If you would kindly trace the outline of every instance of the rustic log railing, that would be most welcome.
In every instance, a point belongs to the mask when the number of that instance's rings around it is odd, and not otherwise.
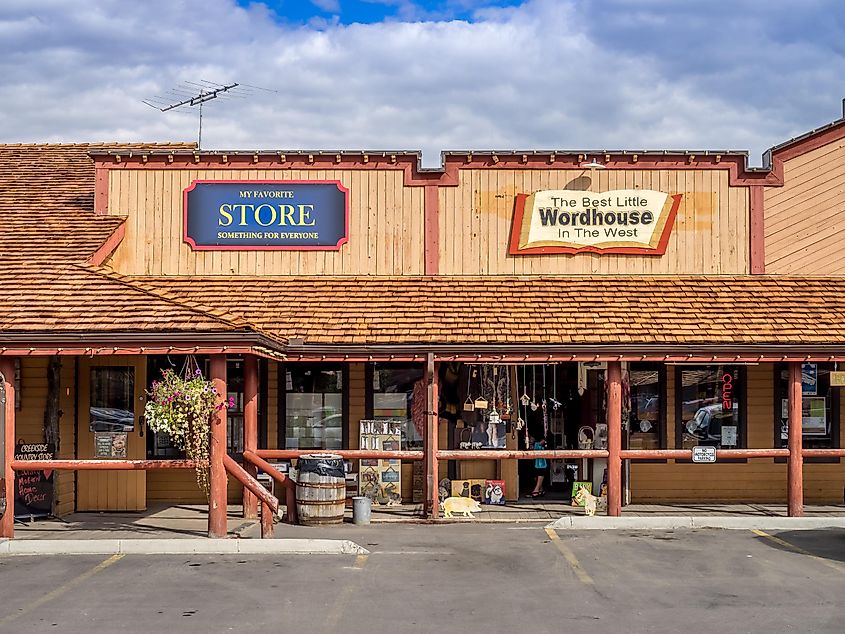
[[[261,526],[261,538],[271,538],[273,535],[273,517],[278,511],[278,499],[274,496],[259,482],[237,462],[228,455],[224,455],[223,460],[226,471],[234,477],[261,502],[262,509]]]
[[[292,480],[278,470],[273,465],[251,451],[244,451],[243,456],[244,460],[261,469],[282,486],[285,490],[285,496],[287,516],[287,521],[294,525],[297,521],[295,491],[296,485]],[[262,523],[264,520],[264,511],[267,509],[262,508]]]

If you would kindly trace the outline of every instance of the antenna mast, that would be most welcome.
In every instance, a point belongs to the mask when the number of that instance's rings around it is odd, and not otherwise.
[[[160,111],[165,112],[184,107],[198,107],[199,114],[198,123],[198,149],[202,148],[202,130],[203,108],[204,103],[222,96],[228,96],[238,98],[245,98],[250,94],[249,90],[238,90],[240,83],[222,84],[201,80],[201,83],[190,82],[186,81],[183,85],[170,89],[166,97],[157,95],[141,102]]]

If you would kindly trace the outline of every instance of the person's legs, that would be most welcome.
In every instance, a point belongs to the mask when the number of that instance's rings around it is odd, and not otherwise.
[[[543,487],[544,478],[544,474],[538,470],[536,477],[536,481],[535,486],[530,496],[536,497],[544,492]]]

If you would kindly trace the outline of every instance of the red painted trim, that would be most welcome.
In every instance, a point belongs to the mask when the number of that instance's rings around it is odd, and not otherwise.
[[[110,236],[87,260],[87,265],[100,266],[113,253],[125,237],[126,226],[123,220]]]
[[[773,157],[776,156],[782,163],[839,140],[845,139],[845,121],[838,125],[831,127],[786,146],[773,152]]]
[[[750,249],[749,256],[750,272],[753,274],[764,274],[766,270],[765,261],[765,237],[764,230],[765,226],[764,207],[764,190],[762,186],[750,186]]]
[[[602,248],[587,246],[575,248],[569,247],[537,247],[519,248],[519,240],[525,220],[525,204],[528,194],[516,194],[514,218],[512,225],[509,255],[571,254],[584,253],[607,254],[629,254],[661,256],[665,254],[683,194],[671,194],[673,202],[657,246],[653,249],[642,247],[616,247]]]
[[[183,192],[183,241],[189,245],[193,251],[339,251],[342,245],[348,242],[349,236],[350,212],[350,201],[349,190],[338,180],[257,180],[237,179],[233,180],[217,179],[204,180],[205,179],[193,180]],[[344,195],[344,234],[334,246],[215,246],[197,245],[191,237],[187,235],[188,213],[188,193],[198,185],[198,184],[219,183],[225,184],[246,183],[254,185],[259,184],[334,184]]]
[[[424,214],[425,236],[424,246],[425,254],[425,275],[437,275],[439,271],[439,187],[435,184],[426,186],[424,192]]]
[[[581,164],[584,153],[554,154],[554,160],[550,160],[551,154],[528,154],[524,162],[520,153],[498,155],[495,162],[490,155],[469,159],[456,155],[446,156],[442,170],[422,171],[417,155],[396,155],[396,160],[372,155],[366,164],[360,159],[343,157],[339,162],[330,155],[313,155],[313,161],[308,161],[308,154],[286,155],[285,162],[260,154],[258,162],[248,155],[230,155],[224,164],[221,155],[206,156],[195,162],[192,154],[174,154],[172,163],[165,154],[150,155],[145,163],[140,156],[122,157],[118,164],[112,156],[94,156],[95,166],[112,169],[245,170],[291,169],[304,170],[402,170],[404,174],[404,185],[409,187],[434,185],[443,186],[457,186],[459,182],[459,171],[471,169],[540,170],[572,170],[587,171]],[[773,160],[771,170],[747,170],[745,155],[723,154],[717,163],[715,154],[703,155],[690,162],[689,155],[639,155],[635,162],[632,153],[603,162],[603,168],[621,170],[728,170],[730,186],[766,185],[782,186],[783,169],[781,160]]]
[[[94,208],[95,215],[108,215],[108,189],[109,179],[108,166],[101,163],[96,163],[95,168],[95,185]]]

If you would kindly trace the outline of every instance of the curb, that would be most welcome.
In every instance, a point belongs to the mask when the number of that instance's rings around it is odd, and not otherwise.
[[[369,554],[368,550],[349,540],[313,539],[278,539],[260,540],[222,539],[218,540],[206,539],[101,539],[97,540],[8,540],[0,542],[0,555],[88,555],[143,554],[152,555],[233,554],[350,555]]]
[[[632,516],[628,517],[586,516],[564,516],[547,524],[546,528],[562,530],[665,530],[688,529],[767,530],[813,530],[829,528],[845,528],[845,517],[775,517],[769,516],[757,517],[741,516],[737,517],[727,516]]]

